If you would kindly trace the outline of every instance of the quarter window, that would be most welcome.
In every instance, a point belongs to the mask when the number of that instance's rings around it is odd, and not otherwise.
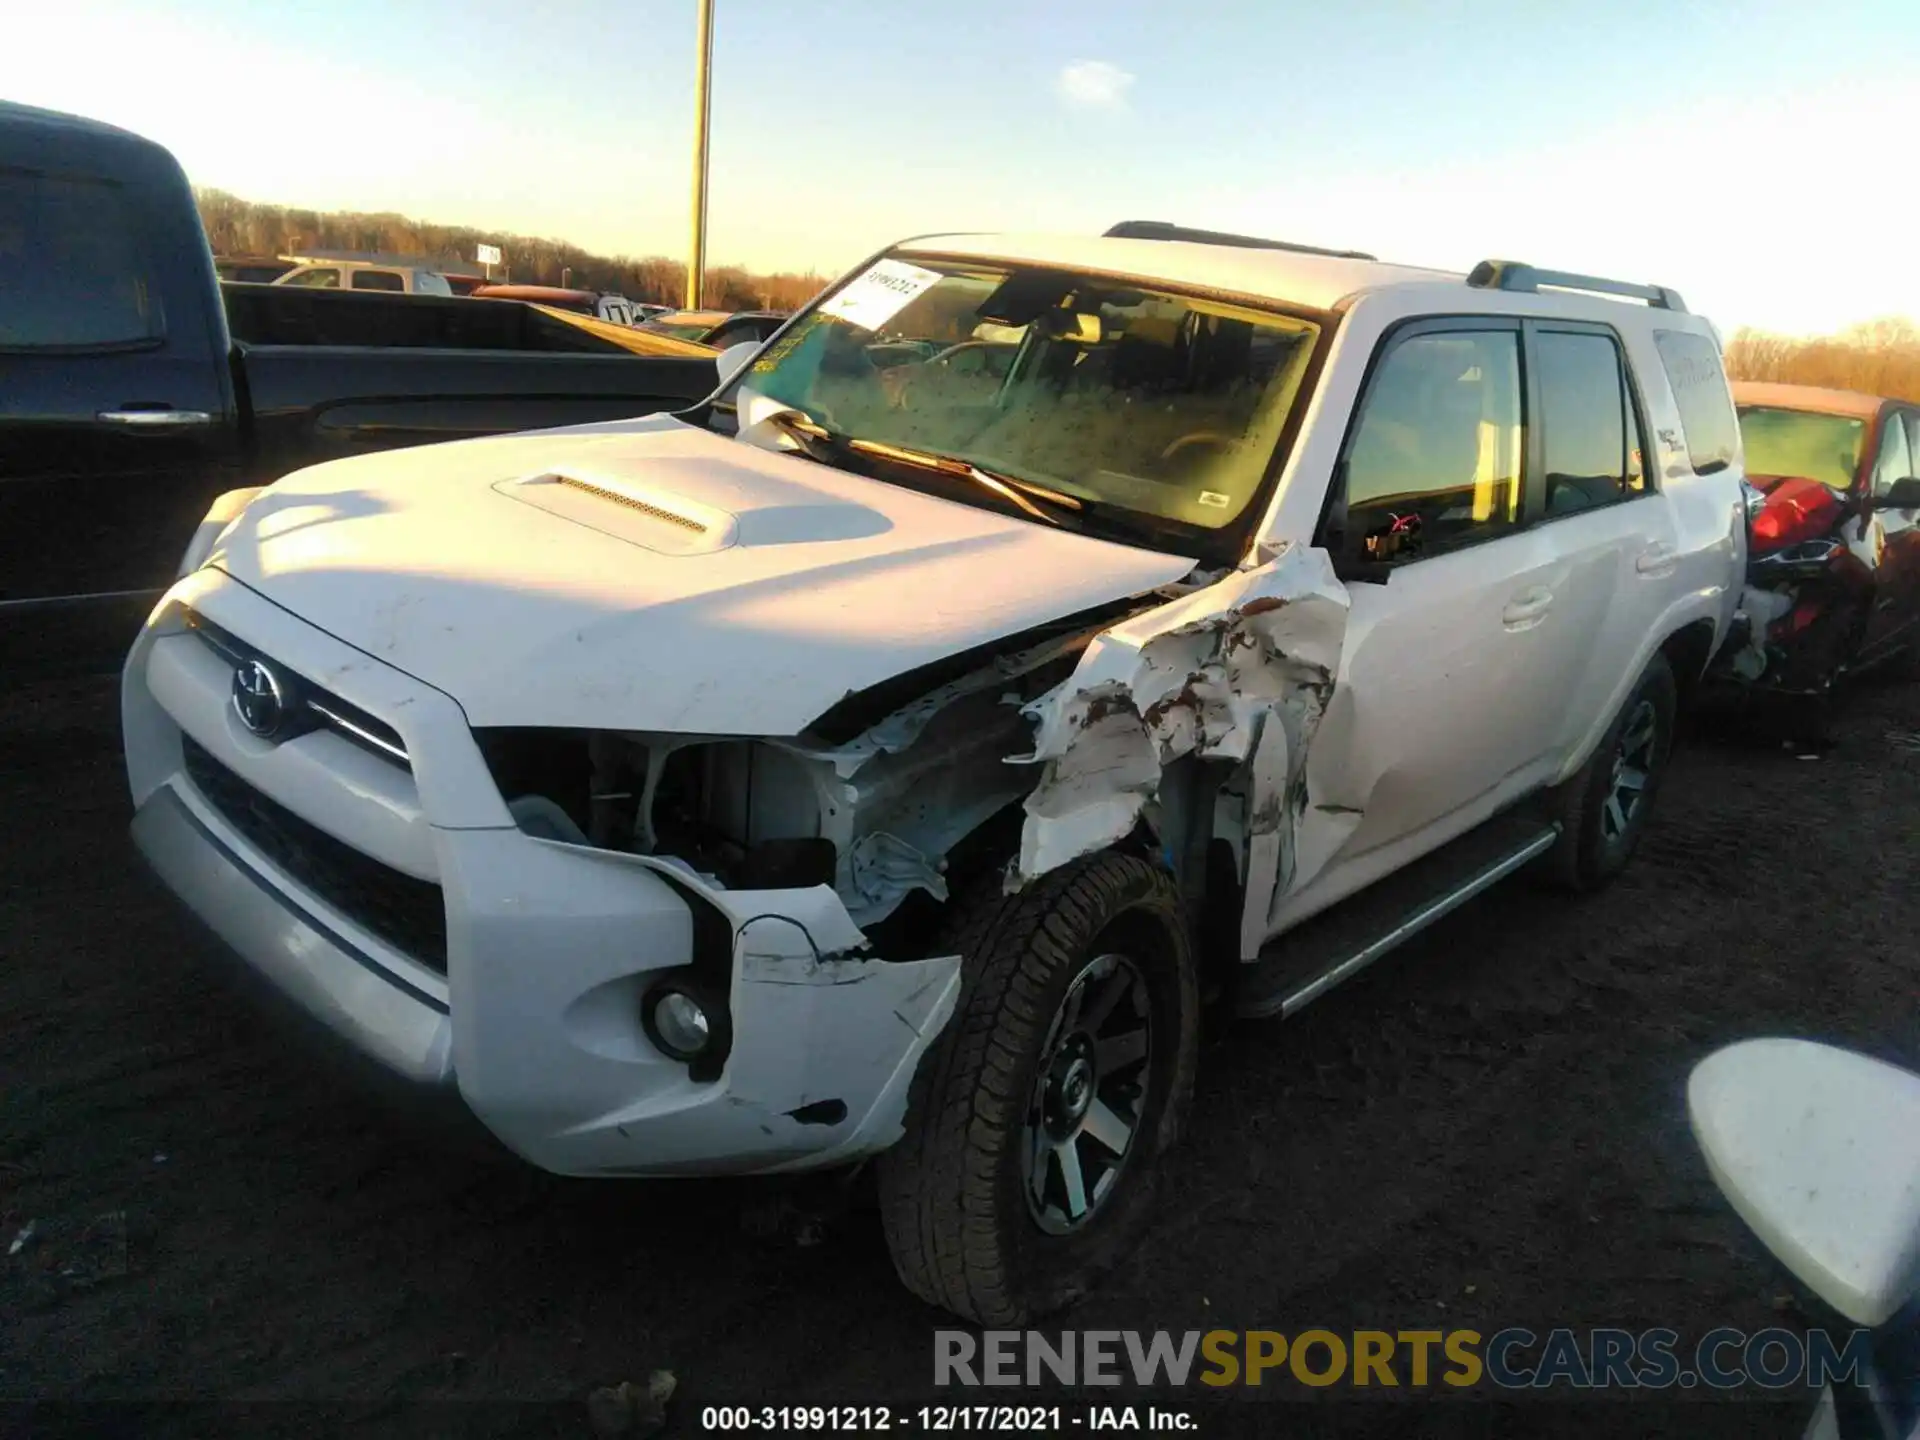
[[[117,187],[98,181],[63,179],[17,171],[0,171],[0,349],[108,348],[152,341],[164,335],[159,299],[135,236],[140,232]]]
[[[1590,510],[1644,493],[1645,484],[1638,424],[1625,381],[1619,348],[1611,337],[1597,333],[1541,332],[1537,345],[1545,465],[1545,513],[1550,517]]]
[[[1713,474],[1731,465],[1738,450],[1738,427],[1718,345],[1707,336],[1682,331],[1656,330],[1653,337],[1679,411],[1684,441],[1693,471],[1699,475]]]
[[[1345,461],[1346,532],[1354,554],[1371,561],[1409,562],[1510,532],[1520,521],[1523,435],[1518,333],[1508,330],[1420,332],[1394,345],[1376,371]]]

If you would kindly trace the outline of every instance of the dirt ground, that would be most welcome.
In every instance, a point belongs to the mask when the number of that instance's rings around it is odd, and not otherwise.
[[[133,873],[111,681],[80,679],[17,686],[0,701],[0,1242],[34,1221],[37,1239],[0,1261],[0,1402],[0,1429],[246,1434],[349,1426],[388,1433],[585,1434],[588,1391],[667,1368],[679,1377],[672,1432],[697,1435],[704,1405],[922,1403],[933,1399],[933,1333],[946,1322],[897,1287],[870,1214],[854,1212],[818,1231],[760,1223],[788,1192],[767,1184],[569,1182],[441,1148],[339,1083],[211,977],[188,930]],[[1159,1226],[1126,1267],[1062,1326],[1103,1329],[1672,1327],[1689,1343],[1713,1328],[1818,1324],[1714,1191],[1687,1133],[1681,1093],[1690,1066],[1718,1044],[1770,1032],[1820,1037],[1920,1068],[1914,1017],[1914,879],[1920,868],[1920,688],[1880,686],[1854,696],[1835,749],[1820,758],[1702,738],[1679,755],[1655,825],[1632,870],[1609,892],[1574,905],[1509,884],[1287,1025],[1225,1028],[1207,1043],[1194,1125],[1165,1190]],[[1498,1411],[1479,1393],[1427,1407],[1341,1392],[1339,1407],[1261,1404],[1259,1391],[1202,1410],[1202,1433],[1648,1433],[1797,1435],[1807,1405],[1546,1398]],[[216,1412],[74,1408],[80,1400],[249,1402]]]

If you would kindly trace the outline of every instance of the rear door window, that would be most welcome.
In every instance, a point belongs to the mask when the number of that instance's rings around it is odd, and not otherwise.
[[[1699,475],[1715,473],[1731,465],[1738,449],[1738,427],[1719,349],[1711,337],[1683,331],[1655,330],[1654,339],[1680,414],[1684,442],[1693,472]]]
[[[396,271],[382,270],[363,270],[354,272],[351,277],[351,288],[358,290],[372,290],[392,292],[404,292],[406,287],[404,277]]]
[[[1538,364],[1545,464],[1545,514],[1550,518],[1600,507],[1646,492],[1637,417],[1625,379],[1622,357],[1614,338],[1600,333],[1544,331],[1537,336],[1536,353]]]
[[[137,236],[141,230],[124,193],[112,183],[0,169],[0,350],[67,349],[109,349],[150,344],[165,335],[158,293]]]

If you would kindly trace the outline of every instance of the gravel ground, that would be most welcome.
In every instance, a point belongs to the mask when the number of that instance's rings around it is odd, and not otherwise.
[[[78,678],[16,686],[0,702],[0,1239],[35,1221],[35,1239],[0,1264],[0,1415],[31,1432],[203,1433],[352,1428],[385,1433],[589,1434],[582,1400],[593,1387],[675,1371],[672,1432],[697,1434],[702,1405],[750,1402],[821,1405],[934,1400],[932,1331],[944,1322],[897,1287],[870,1213],[793,1223],[818,1194],[761,1183],[573,1183],[447,1148],[341,1084],[212,977],[187,929],[133,871],[112,682]],[[1772,1032],[1834,1040],[1916,1068],[1911,887],[1920,864],[1920,689],[1877,686],[1852,698],[1833,750],[1816,760],[1723,738],[1695,738],[1677,759],[1654,826],[1631,871],[1608,892],[1573,904],[1514,885],[1499,888],[1290,1024],[1223,1028],[1207,1042],[1196,1114],[1148,1244],[1066,1323],[1081,1329],[1672,1327],[1689,1343],[1715,1327],[1808,1326],[1793,1289],[1719,1200],[1689,1139],[1681,1101],[1689,1066],[1722,1042]],[[1205,1433],[1798,1433],[1807,1405],[1544,1398],[1506,1409],[1453,1393],[1426,1407],[1342,1391],[1279,1406],[1246,1391],[1200,1411]],[[220,1411],[77,1407],[92,1402],[223,1401]]]

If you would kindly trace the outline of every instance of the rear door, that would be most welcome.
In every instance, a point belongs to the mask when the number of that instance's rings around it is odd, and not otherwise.
[[[1300,891],[1318,877],[1336,894],[1350,888],[1338,872],[1385,846],[1407,843],[1406,859],[1447,840],[1552,773],[1567,699],[1583,667],[1578,605],[1568,604],[1569,567],[1553,539],[1528,514],[1531,409],[1518,321],[1450,318],[1412,323],[1389,335],[1376,358],[1339,466],[1331,548],[1375,570],[1347,581],[1351,607],[1339,675],[1307,763],[1308,803],[1293,884]]]
[[[1680,540],[1675,514],[1648,478],[1646,406],[1616,333],[1604,325],[1555,321],[1528,323],[1536,411],[1538,464],[1530,477],[1530,506],[1555,557],[1550,582],[1555,597],[1550,630],[1569,660],[1553,748],[1566,758],[1614,713],[1634,679],[1647,637],[1657,634],[1674,597]]]
[[[183,179],[164,152],[121,139],[70,131],[34,147],[31,131],[0,134],[0,374],[0,606],[11,612],[55,602],[113,602],[139,610],[141,593],[163,589],[206,502],[230,481],[236,441],[224,326],[216,317],[212,264]]]

